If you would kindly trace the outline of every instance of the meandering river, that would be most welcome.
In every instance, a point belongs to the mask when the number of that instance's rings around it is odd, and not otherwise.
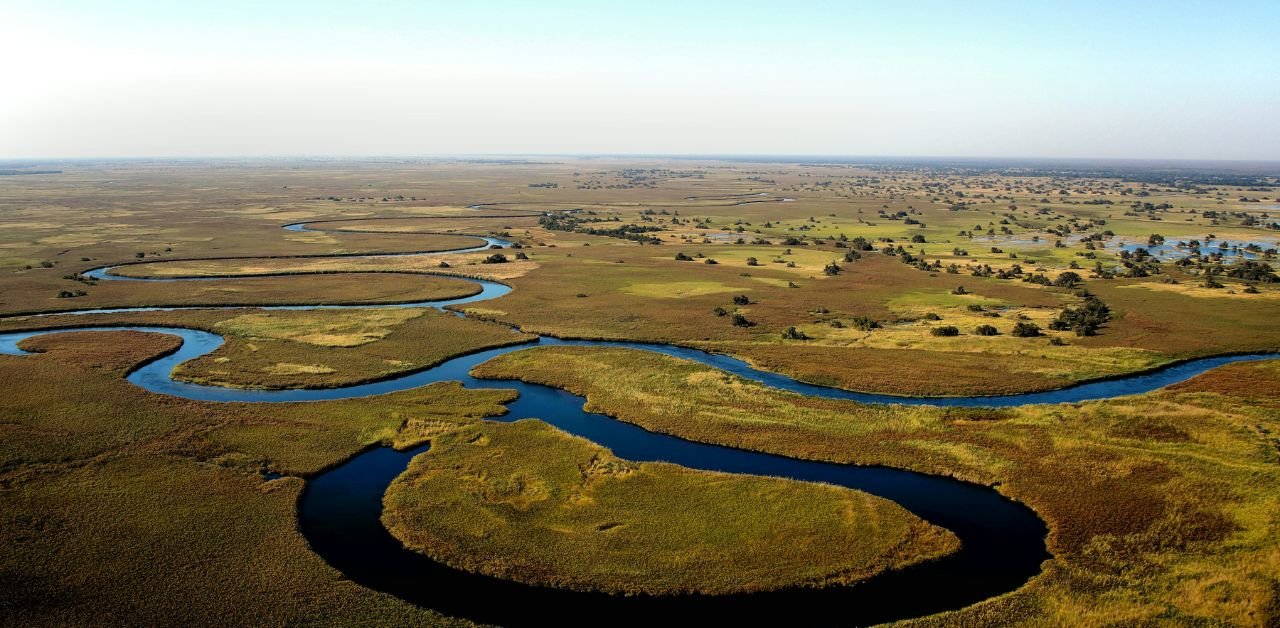
[[[127,377],[131,383],[156,393],[214,402],[299,402],[368,397],[445,381],[458,381],[468,388],[516,389],[519,395],[498,422],[535,417],[613,450],[620,457],[635,461],[665,461],[708,471],[764,475],[835,484],[886,498],[959,536],[963,548],[949,557],[878,575],[855,586],[792,589],[743,595],[614,596],[536,587],[454,569],[405,548],[381,525],[382,497],[389,485],[426,446],[405,452],[376,447],[310,479],[299,502],[299,529],[320,556],[356,583],[450,615],[506,625],[652,624],[665,621],[743,624],[865,624],[915,617],[961,607],[1016,589],[1040,571],[1040,563],[1049,557],[1045,545],[1046,526],[1031,510],[988,487],[903,470],[808,461],[682,440],[583,410],[583,398],[555,388],[516,381],[479,380],[468,374],[476,364],[531,345],[502,347],[453,358],[433,368],[385,380],[333,389],[249,390],[200,385],[173,380],[171,373],[178,364],[216,350],[225,339],[210,332],[174,327],[91,326],[74,331],[127,329],[175,335],[184,341],[177,351],[141,366]],[[625,347],[693,360],[763,384],[801,394],[880,404],[923,404],[945,406],[1001,406],[1073,402],[1148,392],[1230,362],[1276,357],[1270,354],[1220,356],[1187,362],[1156,371],[1040,393],[979,397],[915,398],[853,392],[802,383],[782,375],[755,369],[738,359],[677,346],[641,343],[566,340],[542,337],[536,346],[559,345]],[[481,292],[464,298],[377,306],[276,306],[265,309],[325,309],[381,307],[444,307],[495,299],[511,290],[501,283],[456,277],[479,286]],[[104,281],[214,281],[225,277],[177,278],[129,278],[104,267],[85,273]],[[36,336],[72,329],[0,333],[0,353],[21,354],[18,343]],[[450,251],[390,253],[377,256],[451,254],[511,245],[502,239],[485,237],[485,244]],[[223,308],[111,308],[73,312],[79,314]],[[309,223],[293,223],[286,230],[309,230]]]

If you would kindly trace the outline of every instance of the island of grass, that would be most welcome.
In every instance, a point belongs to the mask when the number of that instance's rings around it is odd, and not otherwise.
[[[536,585],[622,594],[741,593],[788,587],[854,583],[881,572],[940,557],[958,549],[958,540],[949,532],[921,520],[893,502],[845,488],[773,478],[696,471],[665,463],[633,463],[618,459],[608,450],[533,419],[510,423],[484,423],[439,436],[390,487],[384,499],[384,524],[407,546],[455,567]]]
[[[251,309],[136,312],[0,319],[0,330],[9,331],[33,327],[50,328],[92,325],[175,325],[221,334],[227,341],[213,352],[180,364],[172,373],[176,380],[206,385],[257,389],[334,388],[401,376],[439,364],[450,357],[496,347],[533,341],[535,337],[502,325],[463,318],[436,309],[421,307],[413,308],[358,308],[334,310],[277,310]]]
[[[587,398],[586,409],[680,438],[807,459],[902,468],[996,486],[1000,493],[1029,505],[1050,527],[1046,545],[1053,556],[1041,574],[1013,593],[913,623],[920,626],[1134,624],[1170,617],[1186,623],[1274,626],[1280,617],[1275,602],[1280,569],[1276,561],[1280,475],[1280,359],[1230,365],[1153,393],[1100,401],[996,409],[874,405],[810,397],[770,388],[692,361],[630,349],[590,347],[540,347],[500,355],[472,369],[476,377],[520,380],[562,388]]]

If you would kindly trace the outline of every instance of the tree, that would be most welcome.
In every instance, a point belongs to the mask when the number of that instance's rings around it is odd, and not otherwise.
[[[693,261],[693,258],[682,252],[678,252],[675,256],[675,261]]]
[[[998,330],[993,326],[986,323],[975,328],[975,333],[980,336],[995,336],[999,334]]]
[[[824,273],[828,276],[833,276],[837,275],[841,272],[842,268],[834,262],[832,262],[827,264],[824,268]]]
[[[510,260],[503,254],[499,253],[495,253],[481,260],[481,264],[493,264],[506,263]]]
[[[750,304],[750,300],[748,296],[744,294],[740,295],[736,295],[732,298],[735,305],[745,306]]]
[[[1229,268],[1225,274],[1229,277],[1253,281],[1260,281],[1266,283],[1271,283],[1280,282],[1280,276],[1277,275],[1273,267],[1266,263],[1252,260],[1246,260],[1236,264]]]
[[[755,323],[749,320],[743,315],[740,313],[734,313],[730,319],[734,327],[751,327],[755,325]]]
[[[758,266],[759,264],[757,257],[748,257],[746,260],[746,264],[749,266]]]
[[[931,335],[941,337],[947,337],[958,336],[960,332],[958,328],[954,326],[938,326],[940,327],[935,327],[930,330]]]
[[[1082,281],[1081,276],[1077,273],[1070,271],[1067,271],[1060,273],[1053,283],[1058,287],[1073,288],[1079,285]]]
[[[964,295],[969,293],[962,285],[955,288],[950,292],[954,295]]]
[[[1071,330],[1080,336],[1094,336],[1102,325],[1111,319],[1111,312],[1108,306],[1095,296],[1086,294],[1083,304],[1076,308],[1065,307],[1049,325],[1049,328],[1056,331],[1064,331]]]
[[[1014,337],[1037,337],[1042,335],[1041,330],[1038,325],[1029,322],[1021,321],[1016,323],[1011,333]]]

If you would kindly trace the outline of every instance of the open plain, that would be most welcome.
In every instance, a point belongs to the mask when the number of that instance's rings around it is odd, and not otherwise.
[[[1276,626],[1280,621],[1280,383],[1279,173],[1208,166],[1176,170],[1105,163],[1088,168],[918,161],[595,158],[489,159],[77,161],[57,164],[57,172],[0,178],[0,624],[13,625],[126,624],[302,624],[644,623],[677,607],[691,619],[813,623],[843,604],[848,622],[930,626],[1095,624]],[[385,579],[340,556],[333,539],[408,566]],[[326,476],[365,500],[319,509]],[[784,613],[760,611],[762,600],[804,600]],[[386,453],[376,480],[352,471]],[[448,591],[428,600],[413,587]]]

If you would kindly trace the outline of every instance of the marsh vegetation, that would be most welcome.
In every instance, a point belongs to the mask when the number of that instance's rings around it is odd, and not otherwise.
[[[112,324],[188,326],[225,335],[225,346],[176,370],[179,380],[238,387],[325,388],[395,376],[481,349],[533,340],[532,334],[664,343],[726,353],[814,384],[906,395],[976,395],[1046,390],[1207,355],[1280,349],[1276,178],[1162,177],[1135,172],[933,168],[887,164],[630,163],[568,160],[563,163],[351,162],[277,169],[235,164],[80,164],[52,177],[6,177],[0,188],[0,331]],[[835,585],[947,551],[950,537],[890,503],[827,486],[629,462],[537,422],[489,423],[512,395],[443,383],[363,400],[271,405],[202,403],[147,393],[121,379],[135,365],[175,348],[172,338],[129,331],[36,337],[22,345],[39,355],[0,357],[0,578],[3,622],[27,625],[105,623],[450,623],[449,618],[355,585],[314,555],[296,529],[295,505],[306,478],[373,446],[433,443],[387,496],[387,523],[407,545],[471,570],[573,589],[618,592],[753,591],[793,585]],[[525,379],[587,395],[589,408],[680,438],[808,459],[888,466],[976,481],[1030,506],[1048,523],[1051,558],[1040,575],[1010,594],[911,623],[921,625],[1213,622],[1265,626],[1279,621],[1276,514],[1280,371],[1274,361],[1226,366],[1160,392],[1112,400],[1006,409],[956,409],[858,404],[773,390],[696,363],[625,349],[554,347],[513,352],[478,367],[479,376]],[[427,308],[288,311],[220,308],[274,304],[386,304],[466,297],[478,288],[455,277],[495,279],[513,288],[504,297],[450,307],[460,316]],[[202,306],[197,310],[30,316],[26,314],[138,306]],[[484,246],[481,236],[504,238],[509,248],[437,255],[368,255]],[[116,273],[137,278],[210,278],[172,282],[95,280],[90,271],[123,263]]]

